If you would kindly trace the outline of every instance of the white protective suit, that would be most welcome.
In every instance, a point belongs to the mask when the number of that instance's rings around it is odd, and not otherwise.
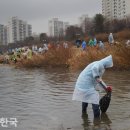
[[[114,34],[110,33],[108,39],[108,40],[110,44],[114,43],[114,40],[113,35]]]
[[[80,74],[78,78],[76,83],[75,88],[72,99],[73,100],[89,103],[94,104],[99,104],[99,94],[96,90],[96,85],[97,87],[98,83],[95,78],[95,77],[99,76],[101,78],[104,72],[105,72],[105,68],[109,68],[113,66],[113,62],[112,57],[111,55],[99,61],[96,61],[88,65]]]

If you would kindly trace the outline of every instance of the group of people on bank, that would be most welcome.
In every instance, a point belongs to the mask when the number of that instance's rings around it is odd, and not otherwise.
[[[83,51],[84,50],[85,50],[87,46],[87,45],[91,47],[97,46],[100,48],[98,49],[104,50],[104,45],[103,41],[99,40],[101,41],[97,41],[96,37],[92,38],[89,38],[91,39],[87,42],[84,40],[81,41],[80,39],[76,40],[76,45],[78,49],[81,45]],[[114,44],[114,38],[112,33],[110,33],[108,37],[108,41],[110,45]]]
[[[24,47],[20,48],[17,48],[10,50],[10,48],[8,52],[4,54],[4,63],[8,63],[7,64],[11,61],[15,63],[19,60],[17,59],[31,59],[33,54],[32,50],[28,47]]]
[[[13,49],[9,49],[8,52],[3,54],[4,58],[3,64],[4,63],[8,64],[10,60],[11,61],[15,63],[19,60],[22,59],[31,59],[33,55],[43,54],[47,52],[51,47],[52,49],[52,44],[48,43],[50,44],[45,43],[43,44],[42,45],[38,47],[37,45],[33,45],[29,47],[27,46]],[[69,47],[68,44],[68,42],[64,42],[62,45],[63,49],[64,47],[65,49]],[[56,47],[58,50],[61,46],[60,44],[57,44]]]

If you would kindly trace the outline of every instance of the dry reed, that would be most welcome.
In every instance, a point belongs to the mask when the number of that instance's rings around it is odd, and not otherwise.
[[[83,69],[90,63],[94,61],[99,60],[109,55],[112,55],[114,64],[113,69],[120,69],[118,70],[125,69],[130,69],[130,47],[126,47],[125,44],[122,43],[111,46],[108,45],[108,43],[105,43],[105,50],[103,51],[101,50],[97,47],[86,47],[88,48],[84,51],[81,50],[81,48],[77,48],[74,46],[70,47],[66,49],[61,46],[59,47],[61,48],[54,47],[52,48],[47,52],[43,54],[39,55],[35,55],[31,58],[33,59],[26,59],[18,61],[17,65],[15,66],[28,68],[41,67],[68,67],[71,69],[79,70]]]
[[[58,66],[63,67],[67,67],[69,66],[68,61],[68,59],[70,59],[72,55],[72,51],[71,48],[66,48],[66,49],[61,46],[61,47],[58,48],[54,47],[50,49],[50,50],[43,54],[34,55],[32,58],[33,59],[23,59],[19,61],[18,62],[16,65],[18,67],[24,67],[28,68],[39,67],[60,67]]]

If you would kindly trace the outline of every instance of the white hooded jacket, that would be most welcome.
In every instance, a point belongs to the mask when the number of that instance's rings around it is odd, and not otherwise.
[[[72,100],[75,100],[83,102],[95,104],[99,104],[99,94],[96,90],[96,87],[98,83],[97,82],[95,78],[95,77],[100,76],[98,77],[102,77],[103,73],[105,72],[105,68],[109,68],[113,66],[113,62],[112,57],[111,55],[99,61],[96,61],[88,65],[80,74],[78,78],[75,86],[75,90],[74,91]]]

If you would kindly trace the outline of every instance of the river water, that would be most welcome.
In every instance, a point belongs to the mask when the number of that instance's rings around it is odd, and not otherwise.
[[[23,70],[16,69],[6,66],[0,66],[0,121],[3,116],[4,119],[16,118],[18,121],[16,129],[11,123],[7,128],[2,127],[0,122],[0,130],[60,130],[130,130],[130,72],[115,72],[109,71],[105,72],[105,74],[103,78],[106,83],[113,86],[113,90],[111,103],[106,115],[102,115],[100,122],[94,121],[93,118],[93,113],[90,104],[88,110],[88,117],[81,115],[81,102],[72,101],[72,95],[74,88],[75,83],[79,73],[71,72],[67,70],[61,69],[37,69],[29,70],[21,69]]]

